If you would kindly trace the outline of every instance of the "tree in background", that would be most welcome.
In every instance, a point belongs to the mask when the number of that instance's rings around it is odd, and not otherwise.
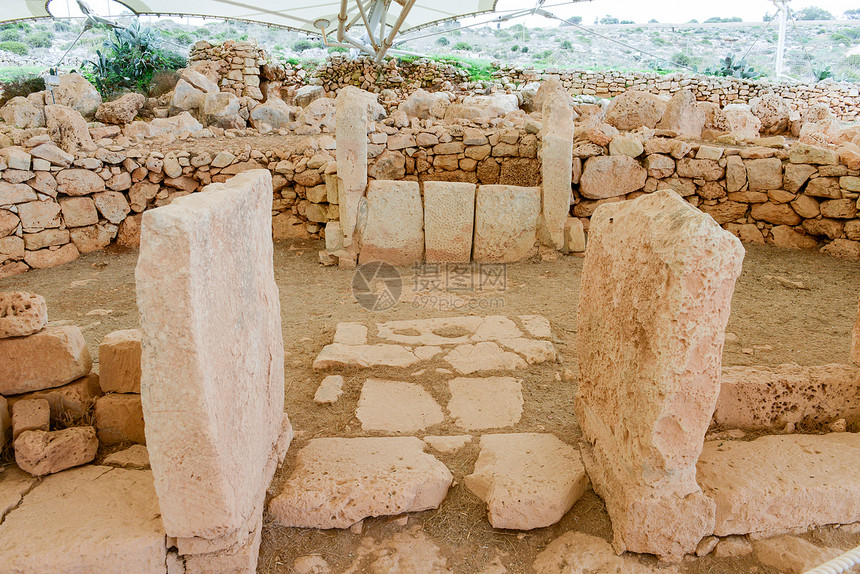
[[[853,9],[845,11],[844,15],[846,19],[852,19],[850,20],[860,19],[860,8],[856,8],[858,9]]]
[[[610,15],[607,15],[600,19],[600,24],[607,25],[619,24],[619,19],[614,17]]]
[[[800,10],[796,14],[796,18],[799,20],[811,21],[818,20],[833,20],[834,16],[829,12],[821,8],[815,6],[811,6]]]

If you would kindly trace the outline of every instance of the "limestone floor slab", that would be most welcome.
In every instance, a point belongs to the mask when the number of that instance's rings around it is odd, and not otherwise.
[[[361,422],[363,431],[374,430],[392,432],[413,433],[443,422],[444,416],[441,407],[423,387],[414,383],[374,379],[369,379],[363,384],[356,415]]]
[[[92,465],[68,470],[46,477],[27,494],[19,506],[8,513],[0,528],[0,568],[3,572],[53,574],[82,574],[96,572],[104,574],[149,573],[165,574],[166,539],[151,472]]]
[[[716,521],[714,534],[718,536],[802,529],[817,525],[860,523],[860,473],[857,468],[860,457],[860,433],[833,433],[824,435],[778,435],[765,436],[750,442],[736,441],[707,441],[697,464],[697,479],[704,493],[716,503]]]
[[[21,500],[23,495],[29,491],[37,479],[29,474],[20,469],[15,465],[9,463],[0,474],[0,521],[2,521],[6,514],[17,506]]]
[[[527,364],[520,356],[515,353],[503,350],[496,342],[481,342],[474,344],[465,344],[457,346],[445,356],[445,360],[459,373],[465,375],[481,371],[507,371],[525,368]]]
[[[399,367],[404,368],[419,362],[419,358],[410,350],[402,346],[386,344],[368,345],[344,345],[337,342],[324,347],[313,363],[314,370],[324,370],[336,368],[353,367],[365,368],[380,366]]]
[[[580,532],[568,532],[550,543],[544,551],[539,554],[533,564],[535,574],[654,574],[678,574],[678,567],[661,568],[653,567],[641,562],[638,556],[627,554],[618,557],[608,541]]]
[[[445,497],[454,477],[446,466],[431,455],[424,452],[425,443],[416,437],[389,437],[385,438],[332,438],[312,439],[297,455],[293,471],[279,494],[269,504],[269,515],[278,524],[290,527],[323,528],[346,528],[366,517],[398,514],[437,508]]]
[[[584,493],[589,482],[578,450],[551,434],[533,433],[483,435],[481,439],[481,451],[473,472],[464,479],[466,487],[487,504],[489,521],[494,528],[528,530],[552,525],[559,521],[563,516]]]
[[[455,378],[448,382],[451,398],[447,406],[449,413],[459,427],[469,430],[476,430],[509,427],[519,422],[523,408],[522,386],[520,380],[510,377],[489,377],[485,378]]]

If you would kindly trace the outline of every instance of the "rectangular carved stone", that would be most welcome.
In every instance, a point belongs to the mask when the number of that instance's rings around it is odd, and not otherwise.
[[[475,199],[476,185],[471,183],[426,181],[424,187],[425,259],[428,263],[444,262],[467,263],[471,260],[473,230],[474,226]]]
[[[367,215],[366,222],[359,231],[361,241],[359,261],[362,263],[370,261],[382,261],[395,265],[408,265],[422,261],[424,252],[423,207],[418,182],[375,180],[370,183],[367,193]]]
[[[510,263],[528,258],[536,252],[537,226],[541,203],[540,188],[499,185],[483,185],[478,188],[476,200],[475,230],[473,248],[473,258],[477,263]]]
[[[357,218],[359,200],[364,194],[367,183],[367,136],[368,106],[366,93],[355,87],[348,87],[339,90],[336,100],[336,135],[337,147],[336,151],[337,173],[340,183],[339,203],[340,219],[344,236],[344,247],[351,247]]]
[[[140,254],[136,272],[138,305],[141,315],[142,345],[141,393],[146,427],[146,439],[166,532],[173,537],[200,539],[200,547],[211,550],[246,544],[250,526],[258,522],[266,489],[293,435],[284,411],[284,360],[279,297],[274,279],[271,228],[272,180],[268,170],[249,170],[224,183],[209,185],[200,193],[178,198],[168,206],[145,212],[142,224]]]
[[[76,326],[49,326],[31,336],[0,339],[0,394],[10,395],[23,393],[62,386],[89,373],[92,366],[92,360],[80,329]]]
[[[729,315],[731,299],[744,254],[740,241],[672,191],[661,191],[626,202],[602,205],[592,217],[578,308],[578,343],[580,383],[574,407],[586,441],[582,453],[595,490],[604,500],[613,525],[614,549],[655,554],[676,559],[694,551],[699,540],[713,531],[714,503],[704,495],[696,482],[696,465],[718,396],[724,332]]]
[[[564,226],[569,213],[572,190],[571,185],[573,162],[573,120],[569,99],[566,93],[550,93],[544,102],[543,107],[544,128],[545,132],[542,138],[541,155],[542,197],[542,227],[541,240],[544,245],[560,250],[564,244]]]

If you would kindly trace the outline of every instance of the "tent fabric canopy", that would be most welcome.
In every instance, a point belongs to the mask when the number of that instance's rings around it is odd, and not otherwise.
[[[321,32],[313,23],[320,19],[328,20],[332,26],[326,28],[326,32],[336,31],[341,4],[340,0],[195,0],[188,2],[178,2],[174,0],[116,0],[138,15],[155,15],[223,18],[248,21],[314,33]],[[410,9],[400,29],[401,33],[421,28],[441,22],[489,12],[495,10],[496,0],[418,0]],[[48,0],[2,0],[0,11],[0,22],[51,17],[46,7]],[[389,7],[385,15],[385,22],[389,27],[395,24],[406,2],[395,0],[389,2]],[[361,13],[355,1],[350,0],[347,12],[349,21],[360,24]],[[368,12],[373,1],[364,0],[362,4]]]

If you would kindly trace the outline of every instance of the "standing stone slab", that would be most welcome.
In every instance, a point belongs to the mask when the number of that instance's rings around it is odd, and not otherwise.
[[[359,202],[367,186],[367,124],[368,118],[366,97],[360,89],[348,86],[339,90],[336,100],[336,136],[337,146],[336,153],[337,171],[339,182],[339,200],[340,220],[344,237],[344,247],[351,247],[357,218]]]
[[[536,242],[537,223],[541,205],[540,188],[502,185],[483,185],[478,188],[476,200],[475,231],[473,249],[473,259],[480,263],[507,263],[519,261],[534,255]]]
[[[852,334],[852,341],[850,355],[850,360],[856,365],[860,366],[860,305],[858,305],[858,316]]]
[[[446,262],[468,263],[471,259],[474,223],[476,184],[461,182],[446,182],[426,181],[424,187],[425,259],[428,263]]]
[[[696,465],[718,396],[723,342],[735,281],[740,272],[744,252],[740,241],[672,191],[660,191],[629,202],[601,205],[592,218],[578,309],[578,342],[580,381],[575,407],[586,441],[582,454],[596,492],[604,499],[613,524],[614,546],[618,553],[627,550],[675,558],[694,551],[700,539],[713,531],[714,503],[703,495],[696,481]]]
[[[573,157],[572,151],[574,128],[569,98],[567,94],[553,93],[544,101],[543,108],[544,127],[545,132],[542,138],[541,156],[543,232],[541,237],[542,243],[556,249],[561,249],[564,244],[564,226],[570,210],[571,188]]]
[[[361,231],[360,262],[382,261],[395,265],[408,265],[422,261],[424,250],[423,212],[419,183],[409,181],[389,181],[377,180],[370,183],[367,194],[367,220]]]
[[[293,433],[283,410],[284,360],[278,291],[274,280],[271,229],[271,174],[264,169],[243,172],[225,183],[208,185],[203,192],[179,198],[168,206],[144,212],[140,252],[136,273],[138,306],[141,313],[142,347],[141,394],[151,466],[167,533],[186,547],[220,549],[245,545],[260,518],[265,491]]]

